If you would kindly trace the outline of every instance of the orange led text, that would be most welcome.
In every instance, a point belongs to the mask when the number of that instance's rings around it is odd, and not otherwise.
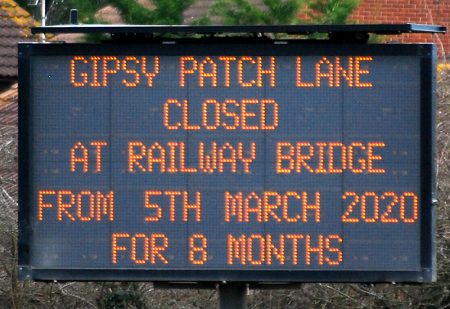
[[[341,249],[343,239],[337,234],[312,236],[308,234],[281,234],[277,236],[269,234],[233,235],[229,234],[227,238],[228,252],[228,258],[227,263],[230,265],[252,265],[256,266],[265,265],[321,265],[335,266],[340,265],[343,261],[343,253]]]
[[[419,198],[414,192],[405,192],[401,194],[397,194],[393,192],[375,193],[377,192],[366,192],[359,194],[355,192],[345,192],[342,197],[345,204],[345,211],[342,217],[342,222],[349,223],[386,223],[390,224],[401,223],[416,223],[419,217]]]
[[[102,153],[103,147],[108,146],[107,142],[103,141],[93,141],[88,145],[78,141],[74,145],[70,150],[70,168],[71,172],[80,171],[84,173],[88,173],[90,171],[94,173],[100,173],[102,170],[102,160],[103,158]]]
[[[289,191],[282,193],[270,191],[266,191],[262,194],[258,194],[254,192],[246,194],[239,192],[235,193],[225,192],[224,196],[225,204],[225,222],[286,222],[290,223],[305,222],[320,222],[321,211],[320,200],[320,192],[313,193]]]
[[[145,222],[156,222],[162,219],[168,219],[171,221],[181,221],[185,222],[192,221],[201,222],[201,193],[197,192],[189,194],[187,191],[167,191],[149,190],[144,192],[144,205],[147,210],[148,208],[148,214],[145,218]]]
[[[153,87],[154,80],[159,73],[159,57],[131,56],[125,56],[123,59],[116,56],[74,56],[70,62],[70,82],[75,87],[107,87],[111,85],[112,78],[120,73],[120,77],[117,81],[128,87],[135,87],[142,82],[148,87]]]
[[[128,143],[128,171],[133,173],[138,172],[183,173],[227,173],[225,172],[237,173],[242,172],[247,174],[251,172],[251,165],[256,157],[256,143],[252,142],[248,143],[239,142],[234,144],[227,142],[220,144],[216,142],[207,143],[203,142],[199,142],[197,146],[191,146],[189,150],[194,158],[189,160],[190,155],[184,142],[180,142],[170,141],[166,143],[161,143],[155,142],[151,145],[146,145],[140,141],[134,141]]]
[[[169,239],[165,234],[161,233],[146,234],[142,233],[137,233],[133,235],[128,233],[116,233],[118,232],[112,234],[111,246],[112,258],[112,263],[116,264],[123,260],[131,260],[136,264],[169,264],[167,257],[164,254],[169,245]]]
[[[164,103],[163,112],[163,124],[169,130],[190,130],[194,131],[203,130],[207,130],[211,131],[220,129],[231,130],[275,130],[278,126],[279,122],[278,118],[279,108],[278,103],[272,99],[243,99],[239,101],[232,99],[226,99],[220,102],[214,99],[208,99],[203,101],[201,105],[193,103],[189,103],[188,100],[169,99]],[[201,119],[192,119],[192,115],[197,113],[192,110],[200,107]]]
[[[278,174],[304,173],[323,174],[340,174],[347,170],[352,173],[357,174],[367,173],[372,174],[381,174],[385,173],[382,162],[383,158],[379,151],[386,147],[385,142],[370,142],[366,143],[356,142],[346,145],[340,142],[320,142],[312,143],[304,141],[294,143],[288,142],[278,142],[276,149],[276,163],[275,167]]]
[[[114,192],[103,193],[99,191],[84,190],[79,192],[75,192],[70,190],[38,190],[38,220],[43,221],[49,218],[53,220],[56,218],[57,221],[79,221],[83,222],[98,221],[114,221]]]
[[[184,87],[189,84],[201,87],[229,87],[234,84],[244,88],[259,87],[275,87],[276,81],[276,68],[275,57],[241,56],[243,57],[225,56],[220,56],[214,59],[209,57],[201,59],[190,56],[182,56],[180,59],[180,86]],[[219,70],[224,73],[220,75],[218,73]]]
[[[357,56],[353,57],[348,57],[348,61],[344,61],[339,57],[334,57],[334,61],[331,57],[323,57],[318,61],[313,64],[314,76],[310,76],[307,81],[303,73],[304,65],[302,57],[297,57],[296,66],[296,86],[303,88],[326,87],[343,87],[343,86],[359,88],[372,88],[373,84],[370,80],[370,69],[369,65],[374,58],[370,56]]]

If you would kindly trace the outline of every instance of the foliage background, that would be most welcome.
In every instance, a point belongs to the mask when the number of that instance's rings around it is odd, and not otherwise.
[[[360,0],[214,0],[212,5],[209,9],[205,9],[202,15],[189,22],[196,24],[207,24],[218,23],[228,25],[259,24],[268,24],[329,23],[336,24],[348,22],[347,18],[355,7],[359,4]],[[124,21],[129,24],[183,24],[183,13],[197,0],[147,0],[153,9],[142,5],[136,0],[46,0],[47,20],[48,25],[68,23],[71,9],[77,9],[81,23],[100,23],[105,21],[96,19],[95,14],[98,10],[107,5],[112,5],[119,10]],[[16,2],[35,16],[39,21],[40,11],[39,7],[29,5],[30,0],[16,0]]]

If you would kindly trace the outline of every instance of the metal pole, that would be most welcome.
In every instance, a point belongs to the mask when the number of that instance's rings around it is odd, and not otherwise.
[[[71,9],[70,14],[70,24],[75,25],[79,24],[78,23],[78,13],[77,9]]]
[[[41,0],[41,26],[45,26],[46,24],[46,15],[45,0]]]
[[[219,309],[246,309],[247,307],[246,301],[247,287],[246,283],[222,283],[224,284],[219,284],[218,288],[219,296]]]
[[[46,26],[46,13],[45,0],[41,0],[41,26]],[[42,43],[46,41],[45,33],[42,33],[41,36]]]

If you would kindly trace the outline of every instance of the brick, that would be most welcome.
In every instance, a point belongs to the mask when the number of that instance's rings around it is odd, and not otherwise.
[[[435,24],[446,26],[450,28],[450,0],[441,0],[438,2],[434,0],[362,0],[358,8],[356,8],[351,17],[351,20],[355,20],[366,23],[401,23],[410,22],[432,24],[432,19]],[[432,42],[437,40],[434,36],[427,34],[406,34],[399,36],[385,36],[389,40],[405,42]],[[450,55],[450,34],[439,35],[439,39],[443,42],[446,54]]]

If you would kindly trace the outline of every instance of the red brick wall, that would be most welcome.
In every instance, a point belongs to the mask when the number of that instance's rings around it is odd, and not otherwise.
[[[416,23],[441,25],[450,28],[450,0],[361,0],[360,4],[351,15],[349,20],[358,23]],[[437,43],[441,55],[445,49],[445,55],[450,55],[450,34],[441,35],[419,34],[404,34],[400,36],[386,36],[386,41],[417,42],[433,42]]]

